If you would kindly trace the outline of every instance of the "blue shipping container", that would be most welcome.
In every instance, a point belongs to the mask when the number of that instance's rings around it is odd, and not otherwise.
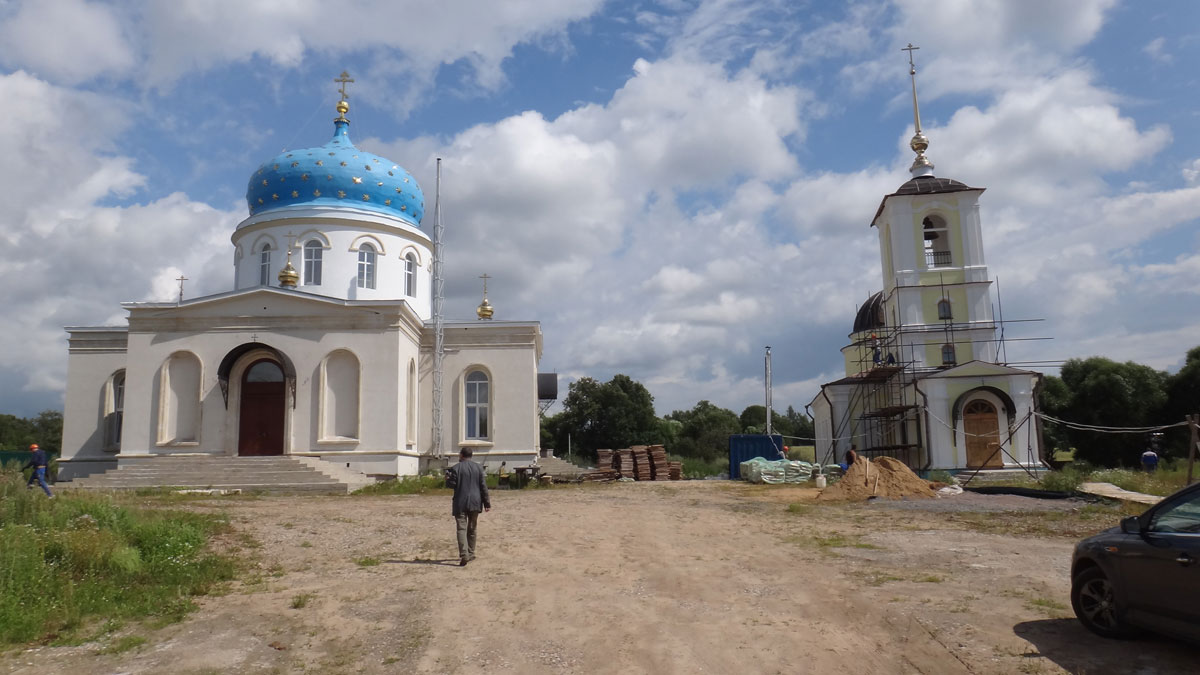
[[[786,458],[783,452],[783,437],[779,435],[745,434],[736,434],[729,436],[729,448],[730,478],[735,480],[740,479],[740,463],[758,457],[773,461]]]

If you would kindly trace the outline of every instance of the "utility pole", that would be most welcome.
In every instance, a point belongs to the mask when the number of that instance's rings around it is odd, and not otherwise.
[[[1197,446],[1200,445],[1200,414],[1187,415],[1190,433],[1189,454],[1187,480],[1187,485],[1191,485],[1193,480],[1193,472],[1197,451]]]

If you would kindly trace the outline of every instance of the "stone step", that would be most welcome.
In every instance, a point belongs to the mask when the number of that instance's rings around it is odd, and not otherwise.
[[[297,458],[283,457],[254,458],[194,457],[156,457],[124,460],[118,468],[65,483],[64,487],[104,490],[122,490],[164,487],[192,489],[206,489],[275,494],[302,493],[329,493],[344,494],[370,480],[364,476],[360,482],[344,472],[336,474],[345,480],[331,476],[340,466],[329,472],[322,471],[320,465],[311,465]]]

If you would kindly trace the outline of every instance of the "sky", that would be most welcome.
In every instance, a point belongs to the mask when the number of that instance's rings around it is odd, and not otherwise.
[[[914,43],[922,124],[936,173],[980,188],[985,253],[1007,319],[1045,319],[1010,326],[1008,344],[1009,361],[1049,361],[1098,355],[1174,371],[1200,339],[1200,110],[1195,63],[1200,62],[1200,2],[1098,0],[659,0],[513,0],[173,1],[0,0],[0,95],[9,121],[0,128],[0,318],[0,412],[24,416],[61,407],[67,376],[66,326],[126,324],[119,302],[174,300],[183,274],[187,298],[233,289],[233,228],[248,215],[244,197],[249,174],[280,150],[321,146],[332,136],[337,74],[350,72],[351,134],[358,148],[390,158],[417,176],[432,207],[436,157],[443,158],[447,319],[472,319],[485,272],[497,319],[541,321],[545,346],[540,371],[560,373],[560,396],[574,379],[626,374],[648,386],[660,415],[706,399],[736,411],[763,401],[763,347],[772,346],[774,405],[802,409],[826,382],[843,375],[841,354],[858,305],[883,285],[873,216],[881,198],[907,180],[913,122],[906,44]]]

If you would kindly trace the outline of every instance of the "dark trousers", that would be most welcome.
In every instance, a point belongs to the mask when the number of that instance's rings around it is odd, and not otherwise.
[[[454,517],[456,521],[457,539],[460,559],[474,559],[476,539],[477,524],[480,511],[468,511]]]
[[[47,496],[53,496],[45,480],[46,467],[35,467],[33,470],[27,483],[27,487],[31,487],[36,480],[44,491]]]

